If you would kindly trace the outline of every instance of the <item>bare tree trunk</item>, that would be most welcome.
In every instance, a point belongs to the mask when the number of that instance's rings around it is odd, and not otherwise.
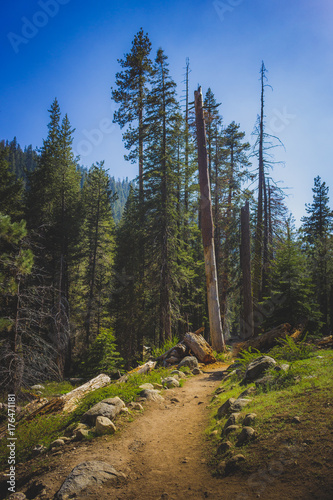
[[[210,332],[213,348],[219,352],[225,350],[225,344],[221,320],[216,269],[214,243],[214,233],[212,211],[210,185],[208,171],[208,164],[205,127],[203,112],[202,95],[201,86],[195,94],[196,125],[197,135],[198,155],[199,177],[201,200],[201,222],[206,274],[207,296],[210,326]]]
[[[241,323],[241,336],[244,340],[254,335],[253,312],[252,282],[251,281],[251,256],[250,233],[249,202],[247,201],[244,207],[241,208],[241,250],[240,254],[242,274],[242,282],[243,304]]]
[[[259,159],[258,182],[258,203],[257,214],[256,235],[255,240],[254,263],[253,296],[256,307],[258,303],[262,298],[262,270],[263,248],[263,193],[265,181],[263,152],[264,130],[264,74],[265,70],[264,63],[262,63],[261,74],[261,111],[259,127]]]

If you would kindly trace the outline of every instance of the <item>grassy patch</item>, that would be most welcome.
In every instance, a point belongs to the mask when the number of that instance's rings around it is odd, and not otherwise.
[[[321,457],[323,446],[323,436],[327,447],[332,455],[333,449],[332,433],[333,429],[332,397],[333,381],[333,351],[310,352],[305,359],[298,359],[290,364],[290,368],[285,372],[271,370],[267,373],[273,377],[273,381],[253,394],[248,395],[252,400],[242,411],[238,424],[242,425],[243,418],[248,413],[255,413],[257,417],[253,427],[259,435],[256,440],[242,447],[237,447],[236,442],[239,432],[231,434],[227,438],[222,434],[228,415],[221,419],[217,419],[217,410],[229,398],[237,398],[246,389],[255,385],[241,386],[236,378],[229,379],[220,386],[225,390],[212,400],[211,406],[212,410],[210,424],[206,431],[216,452],[211,455],[211,466],[216,469],[219,462],[227,459],[231,455],[222,456],[216,453],[219,444],[227,440],[233,443],[232,454],[242,453],[247,459],[242,471],[248,473],[269,468],[270,461],[280,460],[283,474],[288,474],[289,470],[286,466],[288,456],[291,464],[303,463],[305,468],[311,468],[311,460],[322,462]],[[299,424],[293,419],[299,416]],[[280,362],[287,361],[280,358]]]

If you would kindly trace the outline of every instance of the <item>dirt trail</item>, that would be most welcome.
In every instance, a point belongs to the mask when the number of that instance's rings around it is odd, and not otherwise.
[[[86,499],[153,500],[163,499],[174,500],[192,499],[196,500],[207,498],[228,500],[237,498],[237,494],[232,486],[233,479],[227,480],[231,493],[225,494],[226,480],[213,478],[207,465],[208,445],[204,432],[210,416],[206,406],[210,403],[212,394],[221,382],[221,371],[227,367],[221,365],[217,370],[208,369],[204,374],[193,377],[185,382],[183,387],[165,391],[164,396],[165,400],[161,403],[149,403],[143,414],[135,418],[134,422],[128,423],[120,433],[112,438],[105,437],[73,447],[53,458],[50,471],[39,475],[38,479],[46,485],[47,498],[52,498],[69,472],[78,464],[87,460],[103,460],[114,466],[116,470],[123,472],[127,478],[126,484],[117,489],[106,485],[96,490],[80,496],[80,500]]]

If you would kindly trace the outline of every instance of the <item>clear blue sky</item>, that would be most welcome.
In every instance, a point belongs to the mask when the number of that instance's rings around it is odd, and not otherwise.
[[[222,0],[214,2],[201,0],[142,1],[98,0],[7,0],[2,7],[0,24],[2,77],[0,83],[0,139],[12,139],[15,135],[21,145],[40,146],[47,135],[48,110],[53,99],[57,96],[63,113],[68,113],[72,126],[76,128],[74,149],[82,154],[81,163],[88,166],[103,159],[112,176],[134,178],[137,173],[136,167],[124,161],[121,133],[117,125],[110,126],[114,109],[110,96],[110,88],[119,69],[117,59],[129,51],[134,35],[142,27],[148,33],[153,45],[153,54],[161,46],[169,58],[171,75],[177,83],[181,95],[185,61],[189,56],[191,69],[190,82],[191,96],[199,83],[205,92],[210,85],[221,107],[225,125],[235,120],[246,133],[249,141],[259,111],[260,97],[259,69],[263,59],[268,70],[269,81],[274,90],[267,89],[266,100],[267,127],[283,141],[287,151],[275,150],[276,160],[286,161],[286,167],[276,167],[272,176],[290,188],[288,206],[298,220],[304,213],[304,203],[312,201],[313,178],[319,174],[330,187],[333,206],[332,132],[333,128],[333,2],[329,0]],[[94,128],[100,130],[98,135],[89,135]]]

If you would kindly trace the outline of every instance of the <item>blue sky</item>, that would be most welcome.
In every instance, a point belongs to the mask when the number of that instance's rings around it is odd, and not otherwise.
[[[177,83],[181,96],[186,56],[191,60],[190,91],[192,96],[199,83],[206,92],[209,85],[220,103],[225,126],[233,120],[240,124],[249,141],[259,111],[260,97],[259,69],[263,59],[268,70],[268,79],[274,90],[266,89],[266,127],[283,141],[286,151],[281,148],[275,151],[276,160],[285,161],[285,167],[276,167],[272,175],[289,190],[288,206],[298,220],[304,213],[304,204],[312,201],[313,178],[319,174],[333,190],[332,147],[333,109],[333,2],[329,0],[228,0],[212,1],[186,0],[158,2],[154,1],[62,0],[6,0],[2,6],[0,25],[2,76],[0,83],[0,139],[12,139],[15,135],[21,145],[40,146],[47,135],[48,110],[54,98],[58,98],[62,112],[67,113],[75,131],[74,150],[81,154],[81,163],[89,166],[94,162],[104,160],[112,176],[133,178],[137,173],[136,166],[123,161],[124,150],[119,127],[111,124],[114,108],[109,92],[119,67],[117,60],[130,50],[132,39],[141,26],[149,34],[153,47],[153,56],[161,46],[169,58],[171,75]]]

